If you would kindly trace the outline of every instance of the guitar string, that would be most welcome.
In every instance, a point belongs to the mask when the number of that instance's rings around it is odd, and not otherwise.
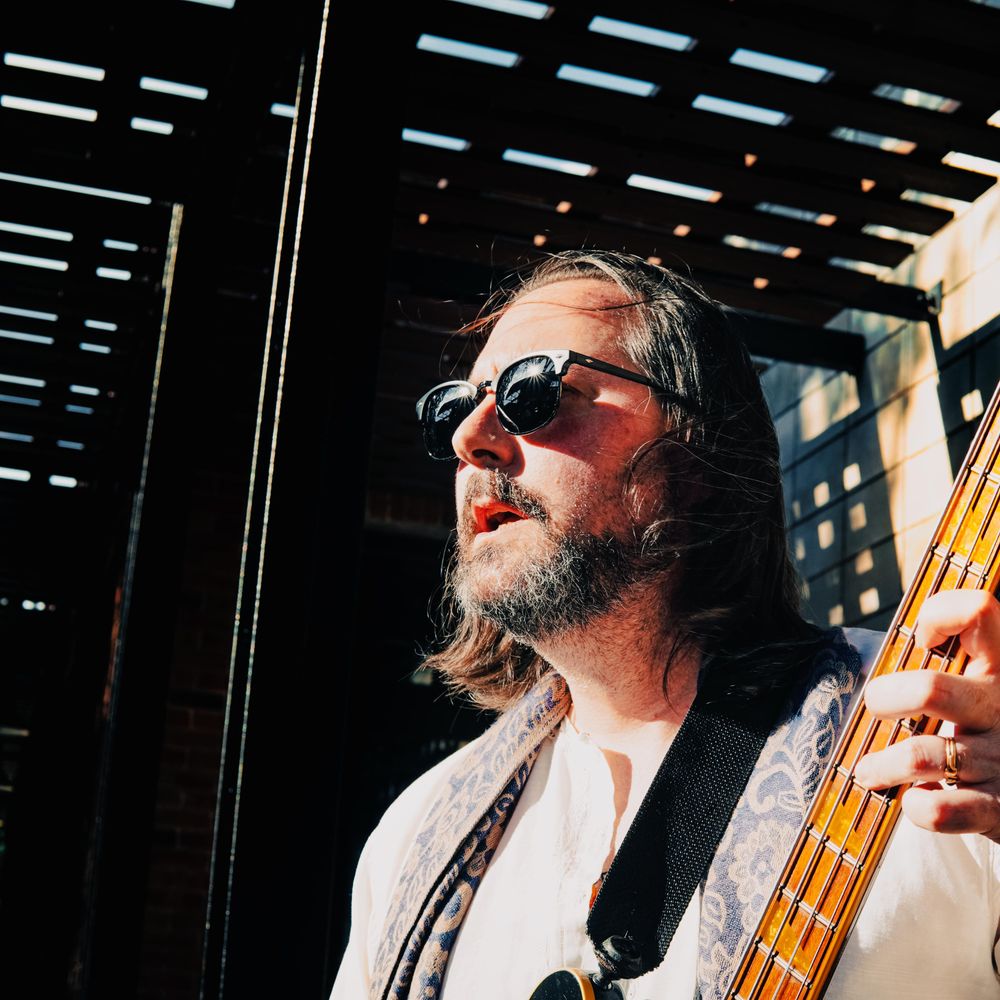
[[[957,538],[968,516],[974,509],[984,487],[981,486],[981,477],[973,488],[968,504],[967,502],[955,530],[953,541]],[[758,994],[761,984],[761,979],[769,972],[775,949],[773,944],[768,950],[762,963],[754,984],[751,990],[751,996]],[[931,560],[930,553],[921,561],[925,564],[921,567],[922,572],[918,583],[910,588],[910,592],[914,594],[914,598],[906,603],[907,612],[902,616],[905,621],[919,594],[923,580],[926,575],[926,571]],[[912,637],[896,626],[896,636],[888,647],[890,651],[897,641],[901,634],[907,634],[907,638],[904,642],[904,648],[899,662],[905,662],[912,650],[911,641]],[[751,951],[749,956],[741,963],[741,968],[737,973],[736,983],[740,982],[740,975],[749,971],[748,964],[752,958],[755,950],[760,955],[759,939]],[[953,490],[953,495],[961,496],[968,484],[970,478],[970,474],[976,462],[966,464],[962,471],[965,479],[961,490]],[[788,867],[793,869],[803,852],[803,846],[806,841],[800,836],[793,855],[793,860],[789,863]],[[806,879],[799,882],[799,888],[811,877],[818,854],[814,848],[814,854],[806,866]],[[983,533],[982,527],[971,541],[970,555],[974,549],[980,538]],[[785,926],[786,920],[783,920],[775,937],[775,942],[777,941]],[[764,915],[776,904],[773,896]],[[893,742],[898,734],[899,726],[895,726],[892,738]],[[942,569],[947,570],[943,563],[934,577],[939,577]],[[869,742],[872,734],[870,732],[866,734],[865,741]],[[976,450],[977,457],[982,448],[981,444]],[[859,727],[857,721],[853,726],[856,731]],[[955,511],[952,511],[952,516],[954,516]],[[983,520],[988,524],[988,519]],[[953,544],[948,548],[953,549]],[[852,742],[854,737],[852,734],[851,740]],[[786,919],[789,912],[786,912]],[[898,619],[901,615],[896,615]],[[825,826],[829,826],[828,822]]]
[[[816,854],[834,853],[828,873],[805,920],[804,925],[788,962],[794,968],[794,958],[817,923],[822,929],[819,941],[810,950],[811,956],[805,969],[795,969],[802,977],[797,980],[796,999],[813,987],[816,966],[823,961],[837,929],[857,891],[864,886],[868,863],[874,844],[886,831],[884,825],[896,802],[883,793],[861,789],[855,781],[854,771],[858,762],[870,746],[882,720],[861,717],[847,745],[846,750],[831,772],[843,781],[840,789],[832,782],[830,792],[839,800],[831,807],[839,816],[840,827],[846,831],[842,837],[817,840]],[[862,828],[861,822],[873,799],[877,802],[875,814],[862,834],[864,840],[856,849],[850,850],[850,841]],[[898,672],[908,669],[907,662],[914,649],[908,636],[902,653],[891,672]],[[830,888],[846,865],[848,870],[836,900],[829,897]],[[861,729],[861,722],[867,722],[867,729],[861,736],[850,767],[844,762]],[[849,821],[844,811],[851,796],[855,791],[859,792],[857,805]],[[887,746],[894,744],[905,727],[897,719]],[[918,669],[928,669],[930,655],[924,654]],[[797,891],[791,905],[796,908],[802,901]],[[783,988],[787,975],[783,975],[778,985],[779,991]],[[812,887],[805,881],[805,892]]]
[[[952,555],[958,554],[955,548],[967,515],[975,508],[985,491],[984,483],[988,472],[980,474],[980,481],[973,490],[973,501],[963,514],[945,551],[949,555],[942,557],[942,566],[938,571],[932,591],[936,593],[942,580],[953,567],[958,569],[958,586],[954,589],[983,589],[990,584],[990,569],[1000,550],[1000,529],[983,564],[985,570],[981,573],[972,569],[972,555],[977,547],[987,538],[1000,501],[1000,490],[995,490],[976,536],[969,543],[969,553],[962,565],[951,562]],[[852,893],[857,886],[853,884],[860,878],[874,839],[880,834],[879,824],[885,820],[884,814],[891,806],[890,801],[879,795],[882,800],[879,806],[879,814],[873,822],[864,845],[858,853],[858,867],[852,870],[833,912],[837,913],[849,888]],[[960,647],[958,636],[950,638],[946,645],[947,653],[933,654],[927,650],[918,669],[928,669],[928,664],[936,654],[942,662],[941,672],[949,672],[957,658]],[[833,926],[828,926],[824,931],[813,958],[804,974],[806,978],[796,991],[796,1000],[804,987],[808,990],[808,977],[817,960],[821,960],[829,944],[829,938],[833,932]],[[879,793],[864,793],[850,827],[855,828],[863,815],[872,794]],[[911,634],[904,648],[904,653],[893,672],[897,672],[901,663],[906,670],[905,662],[913,648]],[[845,785],[854,783],[853,773],[862,754],[860,747],[856,754]],[[975,588],[963,588],[964,582],[971,577],[978,581]],[[870,727],[862,745],[871,740],[872,732]],[[968,474],[975,470],[972,464],[963,471]],[[797,951],[805,937],[805,931],[796,946]],[[848,752],[853,741],[853,736],[846,746]],[[807,925],[814,922],[811,915],[807,920]]]
[[[1000,491],[991,472],[996,463],[996,445],[984,467],[977,469],[975,461],[967,464],[962,471],[964,478],[958,497],[966,490],[973,474],[979,477],[971,491],[970,499],[954,527],[947,547],[934,542],[928,551],[913,600],[907,602],[906,613],[900,616],[905,621],[916,602],[928,568],[939,558],[940,563],[928,593],[936,593],[952,569],[956,571],[956,589],[965,589],[964,584],[972,576],[977,582],[976,590],[989,583],[990,571],[1000,546],[1000,530],[983,564],[984,570],[981,574],[972,568],[974,551],[986,540],[1000,500]],[[837,868],[843,862],[851,832],[847,833],[821,890],[816,897],[816,905],[806,917],[803,929],[777,985],[778,994],[784,988],[790,969],[801,974],[796,990],[796,1000],[803,992],[811,989],[810,975],[816,963],[823,960],[832,935],[836,916],[845,898],[855,891],[873,842],[882,832],[880,827],[893,803],[882,794],[863,791],[848,830],[856,830],[873,796],[878,796],[879,804],[866,836],[865,842],[857,853],[857,866],[853,865],[830,916],[824,915],[821,903]],[[848,757],[864,718],[864,713],[856,718],[853,729],[830,773],[840,772],[845,781],[837,797],[840,801],[831,806],[833,812],[843,808],[850,796],[857,764],[870,745],[880,723],[887,720],[872,720],[860,742],[850,769],[844,766],[843,761]],[[968,553],[963,553],[957,547],[957,543],[964,529],[968,516],[976,510],[986,490],[987,481],[994,485],[993,496],[975,534],[968,542]],[[804,971],[794,967],[794,957],[817,922],[817,914],[829,923],[819,923],[824,929],[809,964]],[[798,892],[810,889],[809,882],[814,873],[816,858],[830,841],[820,841],[820,849],[816,849],[789,903],[789,912],[804,901]],[[945,648],[949,651],[942,655],[925,652],[919,669],[927,669],[934,655],[938,655],[942,665],[938,669],[947,672],[952,666],[959,648],[958,637],[952,637]],[[892,671],[907,669],[907,662],[914,648],[911,633]],[[901,626],[895,626],[897,634],[889,649],[906,633]],[[900,728],[898,722],[887,745],[895,744]],[[960,564],[953,561],[955,555],[964,557]],[[833,781],[827,794],[836,794]],[[923,718],[913,732],[922,731]],[[783,886],[778,893],[786,899]],[[798,855],[803,854],[803,848],[797,846]],[[947,520],[942,528],[949,528]],[[936,532],[939,538],[944,532]]]
[[[816,898],[816,906],[810,908],[790,959],[784,959],[777,945],[794,911],[800,911],[804,898],[800,893],[809,891],[819,858],[829,849],[829,826],[857,787],[853,776],[857,763],[870,746],[883,720],[872,719],[863,710],[851,724],[851,735],[845,739],[844,748],[829,773],[843,778],[843,787],[837,792],[834,779],[825,793],[836,797],[821,833],[813,838],[808,829],[800,836],[789,866],[793,871],[801,859],[810,840],[814,841],[812,854],[790,899],[785,894],[786,885],[780,885],[769,901],[768,911],[783,899],[788,905],[764,958],[750,995],[751,1000],[756,1000],[778,952],[784,967],[776,987],[778,995],[784,987],[790,973],[797,982],[796,998],[811,988],[809,974],[817,961],[823,958],[836,922],[823,914],[822,902],[840,867],[848,857],[847,844],[874,795],[880,801],[855,864],[848,861],[851,868],[832,913],[835,917],[845,898],[855,890],[873,841],[879,834],[893,801],[882,794],[863,790],[844,839]],[[914,596],[896,616],[905,621],[916,604],[928,570],[938,558],[940,562],[926,595],[937,592],[950,570],[958,570],[958,590],[970,576],[977,578],[981,590],[989,573],[979,574],[972,570],[972,554],[985,538],[1000,501],[1000,490],[990,472],[995,467],[1000,435],[993,442],[989,459],[982,468],[977,469],[975,459],[963,465],[961,487],[953,490],[953,496],[962,497],[975,473],[977,478],[958,520],[951,527],[946,520],[943,529],[953,528],[944,556],[936,554],[941,551],[940,542],[931,544],[917,583],[910,588]],[[957,543],[970,515],[975,511],[989,483],[993,483],[994,491],[989,507],[973,537],[968,543],[969,551],[962,564],[953,563]],[[817,914],[825,921],[821,939],[805,972],[795,969],[794,957],[817,922]],[[895,636],[889,651],[902,635],[906,636],[902,653],[890,670],[876,672],[897,672],[904,669],[914,648],[912,636],[901,624],[894,623]],[[848,755],[862,724],[867,721],[868,727],[861,739],[851,767],[845,768],[843,762]],[[903,727],[912,734],[922,730],[919,724],[911,729],[896,721],[886,746],[894,745]],[[974,453],[977,460],[990,440],[988,432]],[[954,656],[941,656],[943,670],[949,670]],[[923,655],[920,669],[926,669],[933,655],[928,651]],[[984,565],[989,568],[996,554],[993,550]],[[957,637],[948,643],[949,648],[958,646]],[[995,550],[1000,544],[999,536],[991,548]],[[759,943],[754,947],[760,954]],[[960,512],[952,510],[951,517]],[[820,811],[815,806],[810,812]]]
[[[842,790],[836,788],[837,771],[842,767],[843,754],[834,759],[828,774],[832,779],[828,787],[820,792],[810,809],[810,817],[820,812],[828,798],[833,799],[826,819],[815,836],[810,832],[818,828],[810,824],[800,833],[789,867],[793,870],[811,845],[812,853],[805,865],[805,870],[790,900],[784,895],[785,885],[779,884],[768,905],[768,911],[785,901],[787,905],[781,920],[771,936],[772,942],[764,956],[761,970],[751,992],[751,1000],[756,1000],[766,983],[766,977],[775,963],[776,954],[782,961],[783,971],[771,995],[780,995],[790,973],[799,981],[797,995],[808,980],[806,973],[800,981],[794,966],[794,957],[799,951],[806,936],[816,922],[809,914],[789,959],[780,954],[779,942],[790,920],[803,902],[800,892],[809,889],[820,858],[829,850],[829,828],[837,817],[841,804],[838,800],[846,793],[849,798],[852,783],[850,779],[844,781]],[[820,905],[845,858],[846,846],[834,845],[839,848],[820,889],[816,896],[817,912],[821,912]],[[848,749],[862,723],[870,717],[862,709],[849,724],[851,735],[846,742]],[[932,561],[925,556],[917,584],[911,588],[916,599]],[[850,875],[833,911],[835,915],[846,889],[851,887],[853,880]],[[881,663],[875,672],[894,672],[895,666],[889,671],[880,670]],[[913,601],[904,604],[908,612]],[[939,568],[935,582],[942,578]]]
[[[956,570],[956,589],[962,589],[970,577],[976,580],[978,590],[989,583],[989,571],[1000,547],[1000,530],[983,564],[984,570],[981,574],[972,568],[974,551],[986,540],[1000,500],[1000,495],[990,471],[996,462],[995,447],[985,466],[977,470],[975,461],[966,464],[962,471],[963,481],[958,497],[965,491],[974,473],[978,477],[970,493],[970,498],[957,522],[953,524],[951,536],[946,547],[936,541],[928,550],[913,600],[907,602],[905,614],[898,616],[906,620],[915,603],[927,571],[937,558],[940,562],[928,592],[936,593],[951,571]],[[851,832],[847,833],[816,901],[817,905],[806,917],[803,929],[788,961],[789,968],[794,968],[794,957],[817,922],[816,914],[830,923],[819,923],[824,929],[809,964],[803,972],[796,989],[796,1000],[803,992],[811,989],[810,976],[815,965],[823,960],[834,931],[835,919],[845,899],[855,892],[859,879],[864,884],[863,873],[874,840],[882,833],[881,826],[893,803],[883,795],[862,790],[858,805],[847,830],[856,831],[873,795],[878,797],[879,804],[860,850],[856,853],[857,865],[853,865],[830,915],[824,914],[820,903],[837,868],[844,859]],[[843,808],[850,796],[852,785],[857,788],[853,775],[857,764],[870,745],[880,723],[887,720],[871,720],[848,769],[842,763],[849,755],[865,716],[861,714],[856,720],[831,773],[839,772],[844,779],[844,784],[832,809],[836,811]],[[968,553],[961,552],[957,546],[969,515],[978,508],[986,490],[987,480],[995,485],[993,494],[975,535],[968,542]],[[958,637],[951,637],[943,654],[924,653],[919,669],[927,669],[935,654],[940,659],[942,672],[950,672],[960,648]],[[892,672],[908,669],[907,664],[914,647],[912,634],[908,634]],[[808,891],[811,873],[800,881],[789,904],[790,908],[798,907],[802,901],[797,893],[804,887]],[[788,977],[787,968],[781,976],[777,988],[780,993]],[[888,745],[895,744],[900,728],[897,722]],[[936,534],[939,540],[950,526],[946,520]],[[897,634],[889,648],[907,631],[896,625]],[[912,732],[921,732],[927,720],[923,717]],[[955,555],[964,557],[961,563],[954,562]],[[808,868],[814,869],[815,854]],[[835,791],[832,782],[830,792]]]

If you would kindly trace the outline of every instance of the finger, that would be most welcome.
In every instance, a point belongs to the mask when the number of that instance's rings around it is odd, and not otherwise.
[[[875,678],[865,688],[865,703],[870,712],[878,717],[891,719],[914,718],[924,715],[950,721],[967,730],[982,732],[998,726],[1000,694],[995,678],[983,678],[949,674],[931,670],[904,671]]]
[[[962,648],[976,664],[976,670],[1000,671],[1000,604],[990,592],[971,590],[951,590],[937,593],[926,599],[920,609],[914,636],[916,643],[924,649],[934,648],[953,635],[959,635]]]
[[[982,833],[994,839],[1000,838],[1000,800],[997,795],[997,788],[993,783],[974,787],[942,788],[936,784],[915,786],[907,790],[902,797],[902,811],[914,824],[929,830],[946,833]]]
[[[946,754],[943,737],[927,735],[908,738],[886,749],[863,757],[858,763],[854,771],[855,780],[864,787],[872,790],[894,787],[898,785],[943,780],[945,776]],[[1000,764],[994,754],[993,742],[987,738],[960,734],[956,737],[957,767],[961,782],[975,784],[1000,777]]]

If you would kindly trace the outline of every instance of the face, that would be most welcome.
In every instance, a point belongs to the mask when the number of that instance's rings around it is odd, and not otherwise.
[[[666,429],[663,414],[647,386],[573,365],[563,379],[562,400],[556,417],[542,429],[527,435],[511,436],[498,422],[494,396],[490,392],[457,429],[452,442],[459,460],[456,478],[459,545],[455,592],[464,607],[492,618],[513,634],[528,640],[577,624],[611,607],[622,589],[635,580],[632,569],[640,511],[626,510],[624,495],[628,473],[638,452]],[[586,278],[553,283],[520,298],[499,320],[468,378],[476,384],[495,377],[511,361],[535,350],[567,348],[634,371],[636,367],[618,346],[620,313],[596,311],[626,301],[623,292],[607,283]]]

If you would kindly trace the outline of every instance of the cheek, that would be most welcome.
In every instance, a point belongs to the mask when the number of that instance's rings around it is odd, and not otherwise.
[[[618,474],[586,462],[566,459],[557,463],[549,461],[547,468],[539,468],[537,479],[525,485],[535,489],[545,500],[554,524],[558,528],[582,527],[590,531],[598,531],[614,522],[622,506],[622,483]]]

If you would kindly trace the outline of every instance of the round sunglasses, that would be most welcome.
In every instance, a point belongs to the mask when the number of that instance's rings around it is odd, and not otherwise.
[[[443,382],[425,393],[416,404],[417,417],[422,426],[424,442],[429,455],[438,461],[456,458],[451,439],[459,426],[479,404],[490,387],[494,388],[498,421],[505,431],[514,435],[524,435],[541,429],[555,417],[561,400],[562,380],[573,364],[639,383],[663,392],[654,382],[639,374],[570,350],[540,350],[515,360],[500,372],[495,380],[485,380],[478,384],[462,380]]]

